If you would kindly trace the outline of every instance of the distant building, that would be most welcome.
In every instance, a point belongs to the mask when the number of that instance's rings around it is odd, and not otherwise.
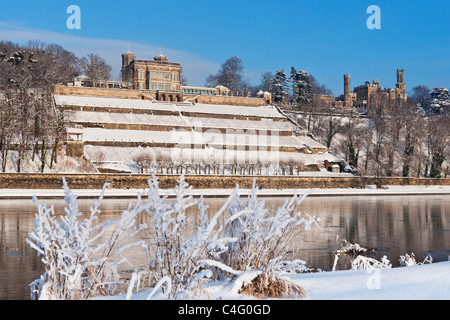
[[[148,90],[161,93],[165,99],[155,98],[158,100],[177,101],[182,102],[182,96],[180,88],[181,70],[181,63],[169,62],[167,57],[161,54],[157,56],[152,60],[144,60],[136,59],[136,55],[128,51],[128,52],[122,55],[122,68],[121,70],[123,82],[128,82],[130,89],[141,90]]]
[[[395,88],[383,88],[379,86],[379,81],[374,79],[371,84],[368,80],[362,85],[355,87],[351,93],[350,84],[350,74],[344,74],[344,94],[336,98],[334,102],[330,102],[334,106],[338,106],[347,108],[351,108],[353,107],[365,110],[370,105],[371,99],[375,93],[383,95],[389,98],[388,102],[395,102],[406,101],[407,97],[405,89],[404,70],[397,70],[397,82]]]
[[[258,106],[271,104],[271,94],[267,93],[257,98],[259,101],[249,101],[243,100],[243,97],[232,96],[229,89],[221,85],[214,88],[181,85],[181,63],[170,62],[167,57],[162,54],[157,56],[152,60],[144,60],[136,59],[136,55],[129,51],[126,53],[122,54],[122,66],[121,71],[122,77],[122,81],[127,88],[144,92],[154,99],[160,101],[207,103],[211,103],[220,104],[220,103],[237,105],[241,104]],[[213,97],[223,97],[216,99]],[[225,96],[228,99],[224,100]]]
[[[270,105],[272,102],[271,95],[268,91],[251,98],[249,94],[238,96],[233,95],[229,89],[224,86],[219,85],[214,88],[181,85],[181,72],[182,68],[180,63],[170,62],[167,57],[161,54],[157,56],[152,60],[146,60],[136,59],[136,55],[128,51],[122,55],[121,81],[98,81],[94,84],[85,77],[78,77],[72,82],[66,85],[74,89],[68,90],[73,94],[95,94],[104,96],[127,97],[139,97],[144,100],[181,103],[197,103],[223,105],[253,106],[256,107]],[[109,91],[100,91],[103,89],[120,89]],[[57,87],[56,91],[64,90]]]

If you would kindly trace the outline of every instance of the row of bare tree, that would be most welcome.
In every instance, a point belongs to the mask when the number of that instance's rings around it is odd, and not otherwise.
[[[203,153],[202,157],[191,159],[190,155],[176,156],[169,151],[165,152],[155,148],[154,150],[140,153],[133,157],[134,164],[139,167],[140,173],[149,173],[152,167],[157,173],[176,174],[188,173],[189,168],[192,173],[201,174],[203,169],[203,174],[225,174],[226,171],[230,174],[251,175],[265,175],[269,174],[294,175],[304,170],[305,166],[303,161],[293,154],[273,155],[269,157],[258,156],[252,157],[250,153],[245,157],[233,157],[233,159],[222,159],[222,157],[217,157],[212,154]]]

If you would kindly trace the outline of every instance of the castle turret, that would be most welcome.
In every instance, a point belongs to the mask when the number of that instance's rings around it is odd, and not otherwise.
[[[131,63],[133,61],[136,59],[136,55],[132,53],[128,50],[126,53],[122,54],[122,67],[121,72],[122,70],[122,77],[124,76],[125,72],[125,70]]]
[[[349,74],[345,74],[344,77],[344,107],[351,107],[351,99],[350,82],[350,76]]]
[[[401,70],[397,69],[397,80],[396,87],[399,100],[400,99],[402,99],[406,101],[407,95],[406,97],[406,92],[405,87],[406,87],[404,79],[404,69]]]

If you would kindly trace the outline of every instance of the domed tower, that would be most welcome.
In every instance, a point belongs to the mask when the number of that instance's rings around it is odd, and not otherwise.
[[[154,57],[154,60],[160,62],[168,62],[168,58],[161,53],[162,54],[157,55],[159,56]]]

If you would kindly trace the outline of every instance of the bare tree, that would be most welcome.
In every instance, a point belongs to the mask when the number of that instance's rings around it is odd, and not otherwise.
[[[250,86],[244,80],[243,72],[244,68],[242,60],[238,56],[233,56],[225,61],[221,66],[217,73],[208,75],[208,76],[204,84],[209,87],[215,87],[219,85],[222,85],[228,88],[233,93],[241,92],[245,91],[245,88]]]
[[[133,158],[134,163],[139,167],[140,171],[140,173],[148,173],[148,169],[151,164],[152,166],[152,164],[154,160],[154,156],[152,153],[148,152],[144,152],[139,154],[134,157]]]
[[[411,99],[408,99],[405,104],[401,115],[404,119],[403,150],[402,155],[403,161],[402,176],[407,177],[411,175],[411,166],[414,155],[417,149],[420,150],[421,140],[422,142],[422,137],[426,136],[424,115],[417,107],[417,103]],[[418,164],[418,170],[420,173],[420,158]]]
[[[386,112],[388,105],[388,100],[389,98],[386,94],[379,92],[372,94],[368,107],[368,111],[370,116],[370,125],[373,130],[373,137],[369,136],[370,140],[367,141],[369,145],[372,144],[372,151],[369,159],[369,152],[366,156],[366,171],[367,169],[367,162],[370,158],[374,167],[373,172],[377,178],[381,176],[385,167],[384,162],[385,144],[387,137],[387,131],[389,130],[386,118]]]
[[[430,108],[430,97],[431,89],[424,85],[419,85],[412,88],[412,92],[409,95],[410,98],[414,100],[417,104],[420,104],[420,107],[426,112],[428,112]]]
[[[445,159],[446,150],[448,147],[450,140],[450,131],[448,125],[450,122],[450,116],[446,115],[433,115],[428,118],[428,145],[431,163],[430,164],[430,178],[440,178],[442,173],[442,165]]]
[[[109,80],[111,77],[111,71],[112,69],[110,65],[106,63],[106,62],[103,58],[96,54],[91,53],[84,57],[80,59],[80,68],[83,74],[92,82],[94,86],[101,80]]]

